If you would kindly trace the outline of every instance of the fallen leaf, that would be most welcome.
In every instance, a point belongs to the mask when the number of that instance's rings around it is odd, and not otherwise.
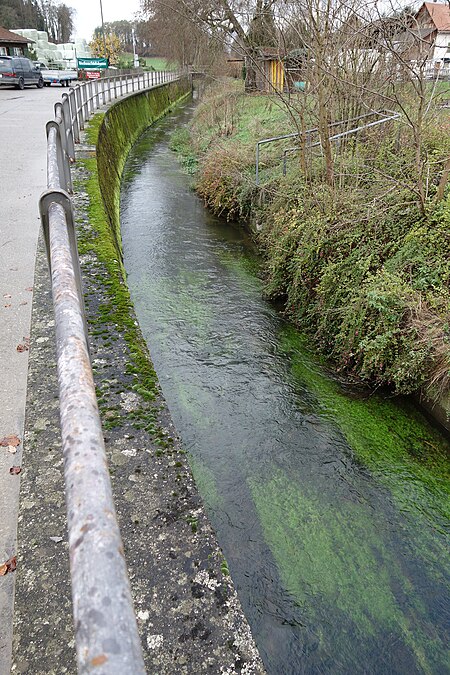
[[[21,442],[18,436],[16,435],[11,435],[7,436],[3,437],[5,438],[0,439],[0,446],[4,447],[11,446],[17,447],[20,443]]]
[[[22,469],[20,466],[12,466],[9,471],[11,475],[17,475],[21,473]]]
[[[8,560],[4,563],[0,565],[0,576],[4,576],[9,573],[13,572],[16,570],[17,564],[16,556],[13,556]]]
[[[16,570],[17,564],[17,560],[15,555],[5,562],[5,563],[8,569],[8,572],[12,572]]]
[[[24,352],[29,350],[29,345],[27,344],[19,344],[16,349],[18,353],[19,352]]]
[[[99,666],[104,664],[108,659],[109,658],[105,655],[103,654],[93,658],[91,661],[91,665],[94,666]]]

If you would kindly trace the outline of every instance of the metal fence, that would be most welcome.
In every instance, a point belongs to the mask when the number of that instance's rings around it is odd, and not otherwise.
[[[132,92],[146,89],[177,79],[179,75],[173,72],[159,73],[154,72],[100,79],[77,85],[61,97],[63,102],[55,104],[55,119],[47,123],[47,174],[48,188],[40,198],[40,210],[50,269],[55,317],[56,343],[62,441],[64,460],[72,593],[78,668],[80,673],[139,674],[145,671],[120,534],[115,511],[89,353],[80,271],[71,198],[72,188],[70,165],[75,159],[75,146],[80,140],[80,133],[92,113],[101,106]]]
[[[344,131],[329,136],[329,141],[338,143],[340,139],[350,135],[353,135],[361,131],[387,122],[396,120],[401,117],[400,113],[385,110],[366,113],[354,118],[339,121],[329,124],[328,129],[330,130],[341,127],[346,127]],[[255,176],[256,185],[259,185],[260,163],[260,146],[291,138],[303,138],[305,142],[305,146],[308,150],[322,145],[320,140],[313,141],[314,136],[318,139],[319,129],[316,127],[308,129],[303,132],[296,132],[284,135],[263,139],[256,143]],[[287,155],[294,152],[299,152],[300,148],[298,145],[291,147],[285,148],[282,155],[283,169],[283,175],[286,175],[287,167]],[[371,117],[379,118],[371,122],[366,121]],[[356,122],[356,126],[351,126]]]

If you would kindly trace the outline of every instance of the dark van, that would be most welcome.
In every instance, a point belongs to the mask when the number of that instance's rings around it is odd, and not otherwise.
[[[0,86],[14,86],[21,90],[28,85],[36,85],[39,89],[44,86],[42,75],[40,72],[28,58],[13,56],[6,56],[0,55]]]

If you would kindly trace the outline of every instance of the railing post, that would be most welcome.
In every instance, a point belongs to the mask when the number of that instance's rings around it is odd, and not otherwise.
[[[259,143],[257,143],[256,146],[256,166],[255,179],[256,185],[259,185]]]
[[[69,91],[69,95],[71,115],[71,119],[73,138],[75,143],[80,143],[80,131],[78,115],[75,89],[70,87]]]
[[[93,81],[89,80],[87,84],[88,94],[89,113],[92,114],[94,110],[93,91]]]
[[[102,98],[102,103],[104,107],[106,104],[106,95],[105,88],[108,84],[108,81],[104,78],[101,79]]]
[[[63,125],[61,114],[61,103],[56,103],[55,110],[56,120],[48,122],[46,127],[47,135],[47,139],[54,136],[54,142],[57,168],[56,175],[57,173],[58,183],[57,187],[62,189],[69,193],[72,193],[72,184],[69,159],[66,149],[66,140]]]
[[[75,149],[73,136],[72,123],[70,108],[69,96],[63,93],[62,98],[61,111],[62,123],[65,140],[65,149],[68,156],[71,161],[75,161]]]
[[[99,81],[97,78],[94,82],[95,96],[95,102],[96,108],[97,110],[100,106],[99,91]]]
[[[84,119],[82,101],[81,84],[77,84],[75,89],[76,101],[77,110],[78,114],[78,119],[80,130],[84,130]]]
[[[84,122],[87,122],[89,118],[89,110],[88,93],[88,89],[87,84],[89,83],[85,82],[82,86],[83,109]]]

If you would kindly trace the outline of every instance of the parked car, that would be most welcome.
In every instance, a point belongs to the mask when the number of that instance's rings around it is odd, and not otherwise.
[[[0,86],[10,86],[12,85],[21,90],[28,85],[34,85],[41,89],[44,85],[44,81],[39,69],[35,67],[31,60],[24,57],[6,56],[0,55]]]
[[[35,62],[35,66],[37,66],[41,73],[45,86],[49,86],[53,83],[61,84],[61,86],[70,86],[72,80],[77,80],[78,76],[77,72],[73,70],[67,70],[49,69],[44,63],[40,62]]]

